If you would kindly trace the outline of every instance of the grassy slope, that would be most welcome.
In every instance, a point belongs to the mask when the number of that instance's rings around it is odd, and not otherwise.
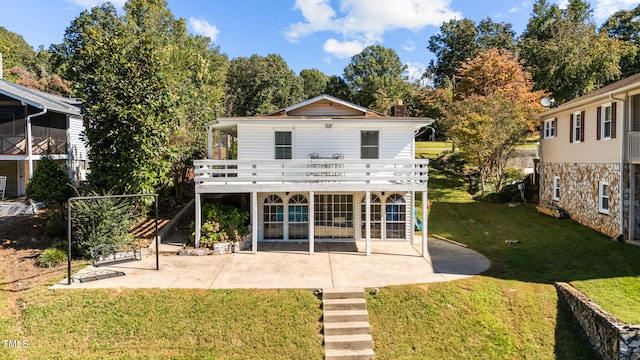
[[[321,358],[323,354],[320,320],[321,316],[320,301],[309,291],[287,290],[184,290],[180,289],[122,290],[75,290],[53,291],[41,288],[28,293],[27,308],[20,323],[22,328],[21,338],[29,339],[29,348],[19,354],[32,359],[49,358],[169,358],[280,359],[303,358]]]

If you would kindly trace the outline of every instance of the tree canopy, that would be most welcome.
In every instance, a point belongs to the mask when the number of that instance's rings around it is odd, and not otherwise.
[[[400,59],[396,52],[392,49],[377,45],[367,46],[361,53],[352,57],[350,63],[344,68],[344,80],[353,93],[353,101],[362,106],[384,113],[388,112],[396,100],[400,99],[406,88],[404,73],[408,67]]]

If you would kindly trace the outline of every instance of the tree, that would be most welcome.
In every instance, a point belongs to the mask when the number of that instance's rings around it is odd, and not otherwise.
[[[426,76],[432,79],[435,87],[441,87],[448,82],[455,85],[454,76],[458,67],[466,60],[475,57],[478,51],[478,45],[476,41],[478,33],[473,21],[465,18],[461,20],[455,19],[443,24],[440,28],[440,31],[429,39],[428,50],[435,54],[436,60],[432,60],[428,66]]]
[[[307,99],[309,99],[326,93],[327,86],[329,78],[323,73],[319,70],[315,69],[305,69],[300,72],[300,77],[302,81],[304,96]]]
[[[252,116],[260,114],[268,114],[301,101],[304,95],[301,81],[288,66],[282,57],[276,54],[270,54],[264,57],[255,54],[250,57],[242,57],[231,60],[226,85],[226,109],[227,116]]]
[[[529,75],[511,52],[493,49],[479,53],[477,57],[463,64],[458,71],[459,85],[455,100],[447,114],[448,120],[451,124],[451,134],[456,140],[463,155],[480,170],[483,191],[485,191],[485,181],[494,181],[497,192],[501,190],[507,160],[514,149],[520,143],[535,129],[536,124],[532,119],[533,115],[541,110],[540,99],[546,94],[541,91],[532,91],[534,85]]]
[[[623,54],[620,61],[621,73],[621,77],[624,78],[640,72],[640,4],[632,10],[620,10],[609,17],[601,27],[600,31],[608,33],[609,37],[620,40],[626,44],[626,50]]]
[[[30,181],[27,185],[26,190],[26,195],[31,199],[44,203],[48,208],[61,215],[62,209],[69,198],[73,196],[74,192],[74,188],[69,179],[69,175],[49,156],[44,156],[37,162],[37,166]]]
[[[557,103],[562,103],[590,92],[611,81],[618,80],[621,74],[619,66],[624,49],[620,41],[609,38],[605,32],[598,33],[591,19],[591,11],[588,4],[582,0],[571,0],[566,10],[560,10],[557,5],[549,6],[545,0],[538,0],[534,6],[534,13],[520,42],[520,48],[527,70],[532,73],[537,89],[546,89],[551,90]]]
[[[344,68],[344,80],[353,93],[353,101],[362,106],[384,113],[388,112],[392,105],[401,98],[408,85],[403,74],[407,68],[401,61],[396,52],[392,49],[377,45],[370,45],[360,53],[352,57],[350,63]]]
[[[491,18],[487,18],[480,21],[476,29],[478,34],[477,41],[479,48],[483,50],[496,49],[503,49],[511,51],[516,51],[515,33],[512,29],[512,25],[505,23],[495,23]]]
[[[348,101],[353,101],[353,94],[351,90],[342,77],[334,75],[328,77],[325,93],[340,99]]]
[[[215,118],[216,109],[222,105],[228,60],[206,37],[188,35],[185,19],[175,19],[169,10],[165,0],[130,0],[125,6],[125,15],[120,17],[112,5],[106,4],[81,13],[67,29],[62,43],[51,47],[51,59],[54,69],[74,81],[79,96],[85,97],[87,101],[113,101],[112,105],[93,103],[94,107],[87,107],[87,113],[97,118],[88,117],[90,126],[87,139],[102,149],[91,149],[92,171],[103,166],[97,161],[104,161],[104,174],[91,176],[100,187],[116,192],[158,188],[172,182],[179,197],[183,193],[187,171],[195,158],[204,155],[205,139],[204,123]],[[130,160],[137,155],[120,153],[133,152],[154,160],[155,164],[141,164],[142,159]],[[117,168],[110,183],[108,172],[122,159],[127,159],[128,165]],[[110,80],[114,85],[102,96],[97,89],[108,88]],[[132,132],[125,131],[127,123],[136,124]],[[124,181],[135,181],[129,190]],[[98,58],[104,52],[108,53],[105,59]],[[142,58],[137,52],[144,53],[147,59]]]

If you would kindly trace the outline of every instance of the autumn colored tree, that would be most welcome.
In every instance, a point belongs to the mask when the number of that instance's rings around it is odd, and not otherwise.
[[[456,141],[463,156],[480,170],[482,191],[486,191],[486,182],[491,181],[495,186],[496,191],[501,191],[507,160],[517,145],[521,143],[535,128],[535,123],[532,118],[533,114],[542,110],[539,100],[547,94],[541,91],[532,91],[534,85],[531,79],[531,75],[524,70],[521,64],[511,52],[492,49],[481,53],[473,59],[463,64],[458,70],[458,87],[455,95],[456,99],[446,115],[447,120],[451,125],[451,135]]]

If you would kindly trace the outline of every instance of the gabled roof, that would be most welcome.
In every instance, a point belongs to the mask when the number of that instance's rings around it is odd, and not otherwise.
[[[45,109],[61,113],[75,115],[80,115],[80,109],[81,101],[73,98],[66,98],[61,96],[55,95],[29,88],[1,79],[0,80],[0,94],[17,100],[27,105],[43,110]]]
[[[593,91],[580,97],[574,99],[562,104],[555,108],[552,108],[536,115],[539,119],[550,116],[556,113],[580,106],[588,103],[610,99],[610,97],[620,93],[635,89],[640,89],[640,73],[638,73]]]
[[[341,106],[358,112],[360,116],[366,116],[367,114],[381,116],[385,116],[372,110],[366,108],[338,98],[325,94],[323,94],[294,105],[288,107],[268,115],[270,116],[287,115],[291,112],[306,107],[315,103],[319,103],[325,101],[331,103],[337,104]]]

